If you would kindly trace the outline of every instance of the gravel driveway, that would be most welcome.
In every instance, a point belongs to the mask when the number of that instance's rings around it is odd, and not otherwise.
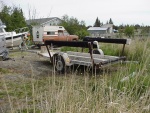
[[[31,50],[30,52],[26,51],[20,52],[22,51],[15,49],[17,50],[10,50],[10,54],[9,55],[11,59],[10,59],[6,61],[0,61],[0,75],[16,75],[29,76],[33,75],[34,77],[34,75],[39,76],[46,76],[51,74],[53,69],[53,67],[51,63],[50,65],[49,59],[46,59],[37,55],[36,52],[38,50],[33,50],[33,53]]]

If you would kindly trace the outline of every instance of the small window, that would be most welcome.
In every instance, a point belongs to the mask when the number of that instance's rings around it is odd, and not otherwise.
[[[55,35],[55,32],[47,32],[47,35]]]
[[[64,35],[67,36],[70,34],[66,31],[64,31]]]
[[[37,38],[39,38],[39,31],[37,31],[36,34]]]

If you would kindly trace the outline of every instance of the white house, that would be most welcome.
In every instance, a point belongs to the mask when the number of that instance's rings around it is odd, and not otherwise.
[[[45,18],[35,19],[26,20],[27,25],[32,25],[30,24],[34,25],[38,25],[51,26],[58,26],[61,22],[62,20],[57,17],[53,17],[49,18]]]
[[[95,37],[108,37],[106,38],[112,37],[113,33],[114,33],[113,30],[113,24],[105,24],[100,27],[92,27],[88,28],[88,32],[90,33],[90,36]]]

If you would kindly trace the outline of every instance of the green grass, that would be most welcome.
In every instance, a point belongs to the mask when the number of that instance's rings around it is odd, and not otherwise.
[[[128,60],[138,61],[138,63],[125,63],[113,65],[103,69],[101,72],[97,72],[95,77],[95,74],[91,75],[91,73],[86,72],[82,72],[82,74],[74,72],[70,73],[67,73],[63,75],[57,75],[52,72],[46,77],[41,77],[35,78],[32,76],[29,78],[16,79],[15,81],[9,80],[0,77],[1,82],[0,85],[0,98],[4,98],[2,99],[5,100],[5,103],[8,103],[10,109],[5,110],[8,112],[29,113],[68,113],[66,112],[75,113],[118,113],[122,112],[131,113],[149,113],[150,111],[150,65],[150,40],[143,42],[136,40],[131,43],[132,44],[127,46],[125,53],[127,56]],[[101,45],[102,48],[104,48],[105,53],[112,55],[119,55],[120,45],[107,46]],[[108,52],[115,48],[116,48],[116,52]]]
[[[65,52],[70,51],[75,51],[82,52],[83,49],[83,52],[88,52],[89,51],[88,48],[84,48],[84,49],[77,47],[65,47],[67,46],[63,47],[62,46],[61,51]]]
[[[0,74],[5,74],[11,72],[9,70],[4,68],[0,68]]]
[[[17,52],[14,50],[12,50],[9,55],[11,57],[21,57],[25,55],[27,55],[27,53],[23,51],[20,50],[20,52],[17,51]]]

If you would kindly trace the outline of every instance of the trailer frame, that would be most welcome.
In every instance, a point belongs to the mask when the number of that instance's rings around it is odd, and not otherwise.
[[[85,39],[82,41],[48,41],[48,40],[44,42],[45,43],[41,46],[46,46],[47,51],[49,55],[50,61],[54,66],[56,71],[64,73],[65,69],[65,67],[77,64],[78,65],[83,65],[93,67],[97,69],[98,69],[105,66],[109,64],[112,64],[121,61],[123,61],[127,58],[124,56],[114,56],[104,55],[99,51],[103,51],[99,48],[98,42],[113,43],[119,44],[123,44],[122,53],[123,54],[125,48],[125,44],[130,44],[130,40],[126,39],[101,39],[103,40],[95,39],[85,40]],[[50,49],[49,51],[49,46],[54,46],[52,45],[65,46],[74,47],[89,48],[89,53],[77,52],[67,51],[69,52],[57,52],[52,55]],[[93,54],[93,50],[97,51],[99,53],[97,54]]]

